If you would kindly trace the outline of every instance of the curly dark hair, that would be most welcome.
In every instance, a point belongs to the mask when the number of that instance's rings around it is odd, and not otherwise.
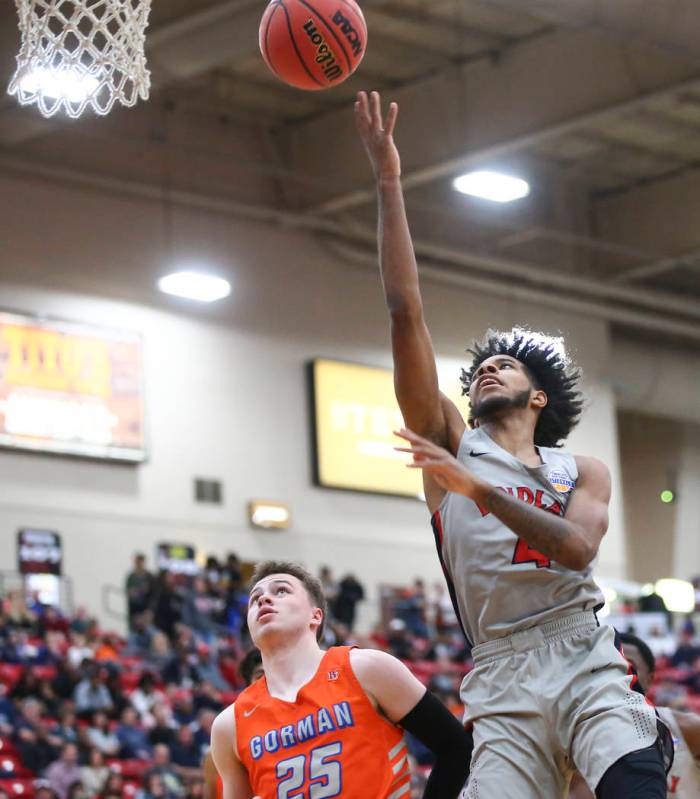
[[[476,371],[485,360],[495,355],[509,355],[524,365],[536,389],[544,391],[548,400],[547,405],[542,409],[535,428],[534,439],[537,446],[560,447],[580,419],[583,407],[583,397],[577,387],[582,371],[569,362],[556,341],[531,332],[515,328],[511,333],[490,331],[482,341],[474,343],[467,351],[473,355],[473,361],[468,370],[461,370],[462,395],[467,395]],[[469,423],[473,426],[474,418],[470,415]]]

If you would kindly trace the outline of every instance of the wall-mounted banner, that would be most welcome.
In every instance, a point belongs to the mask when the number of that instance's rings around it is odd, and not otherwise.
[[[40,318],[13,313],[0,313],[0,446],[28,450],[134,462],[144,461],[146,454],[144,424],[143,373],[141,337],[137,334],[76,323]]]
[[[47,574],[60,576],[62,564],[62,545],[60,535],[53,531],[25,528],[18,531],[17,536],[18,570],[23,574]]]

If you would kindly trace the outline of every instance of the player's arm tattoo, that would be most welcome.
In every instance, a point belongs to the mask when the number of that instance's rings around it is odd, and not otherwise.
[[[517,535],[523,539],[529,546],[570,569],[579,570],[585,569],[596,554],[579,525],[571,522],[565,518],[528,504],[493,486],[489,486],[478,502],[499,519]]]

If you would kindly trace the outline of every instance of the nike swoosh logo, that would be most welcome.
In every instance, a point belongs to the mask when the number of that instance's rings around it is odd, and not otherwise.
[[[245,711],[244,712],[244,717],[246,718],[253,714],[257,709],[257,706],[249,710]]]
[[[470,453],[469,453],[471,457],[479,457],[488,454],[487,452],[478,452],[470,451]]]

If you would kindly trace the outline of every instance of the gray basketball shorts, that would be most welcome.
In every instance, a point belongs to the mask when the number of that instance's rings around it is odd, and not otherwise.
[[[614,629],[598,625],[592,610],[564,617],[473,648],[475,666],[462,682],[461,697],[466,707],[465,722],[474,724],[474,743],[470,779],[462,795],[467,799],[558,799],[567,795],[571,772],[577,768],[593,791],[609,767],[626,754],[652,745],[657,737],[655,712],[642,695],[630,689],[631,679],[627,662],[614,646]]]

